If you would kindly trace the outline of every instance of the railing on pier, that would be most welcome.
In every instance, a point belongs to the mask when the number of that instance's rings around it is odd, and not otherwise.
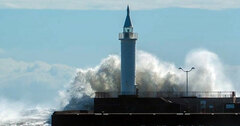
[[[173,98],[176,97],[190,97],[207,98],[228,98],[235,97],[235,92],[233,91],[196,91],[188,92],[186,95],[186,92],[171,92],[161,91],[159,92],[139,92],[137,96],[143,98],[148,98],[165,97]],[[96,92],[95,94],[95,98],[117,98],[117,97],[122,94],[118,92]]]

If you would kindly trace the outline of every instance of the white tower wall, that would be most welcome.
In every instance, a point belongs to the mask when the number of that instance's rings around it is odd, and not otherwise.
[[[135,64],[136,46],[137,34],[133,33],[133,29],[132,24],[130,18],[129,12],[129,8],[128,6],[127,13],[128,11],[127,15],[123,29],[123,33],[121,33],[119,34],[119,38],[121,41],[121,95],[136,95],[136,81],[135,77],[136,75],[135,70],[136,66]]]

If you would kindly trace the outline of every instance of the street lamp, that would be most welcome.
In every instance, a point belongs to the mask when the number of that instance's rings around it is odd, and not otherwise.
[[[194,69],[196,68],[193,67],[189,70],[184,70],[184,69],[180,67],[179,69],[186,73],[186,96],[188,96],[188,73]]]

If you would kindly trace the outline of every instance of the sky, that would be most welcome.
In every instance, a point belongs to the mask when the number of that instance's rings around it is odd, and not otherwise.
[[[66,84],[70,83],[74,76],[77,68],[86,68],[93,67],[99,64],[101,60],[111,54],[116,54],[120,55],[120,42],[118,39],[118,33],[122,32],[122,29],[126,14],[126,5],[130,4],[132,22],[134,26],[134,31],[138,33],[137,49],[145,51],[150,53],[165,61],[171,62],[179,66],[183,65],[185,57],[191,50],[200,48],[209,50],[217,54],[223,63],[230,66],[239,67],[240,63],[239,53],[240,41],[240,15],[240,0],[177,0],[134,0],[124,1],[102,0],[34,0],[0,0],[0,98],[5,98],[15,100],[24,100],[36,103],[45,102],[49,102],[57,96],[58,90],[63,89]]]

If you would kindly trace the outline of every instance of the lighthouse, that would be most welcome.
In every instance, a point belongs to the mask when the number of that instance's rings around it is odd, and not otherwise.
[[[130,16],[130,14],[129,5],[127,8],[127,14],[124,25],[123,30],[123,32],[119,34],[119,39],[121,42],[121,95],[136,95],[136,73],[135,71],[136,67],[135,63],[136,47],[137,34],[133,32],[133,28]]]

